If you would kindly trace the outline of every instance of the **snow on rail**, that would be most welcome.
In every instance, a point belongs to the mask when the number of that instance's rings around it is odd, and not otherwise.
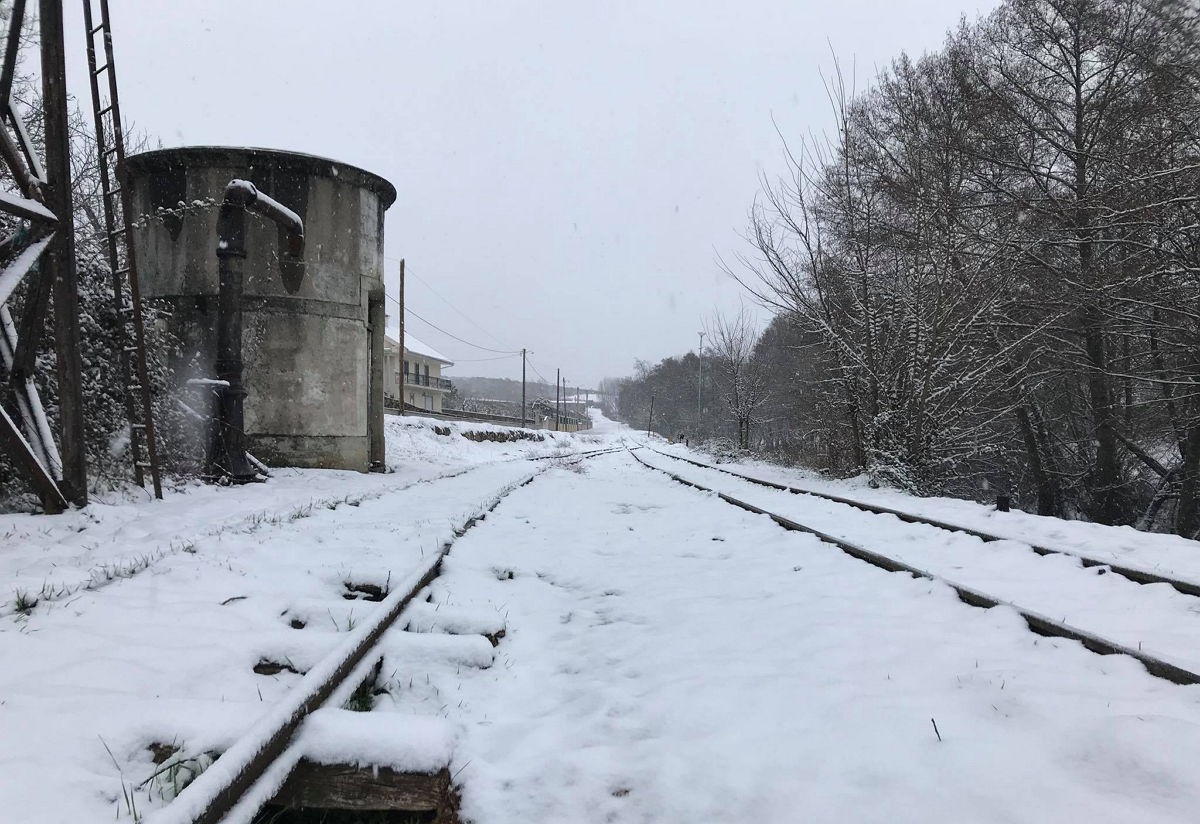
[[[280,773],[280,769],[271,770],[272,764],[289,750],[289,743],[305,718],[324,704],[359,664],[404,609],[435,576],[442,559],[454,543],[449,541],[407,576],[384,600],[368,620],[353,629],[341,646],[306,674],[300,684],[171,802],[145,819],[147,824],[215,824],[237,805],[242,796],[253,788],[264,772]],[[539,473],[532,473],[522,481],[507,486],[486,506],[467,519],[460,532],[479,519],[516,488],[530,482]]]
[[[1200,685],[1200,675],[1188,669],[1030,610],[1013,603],[963,585],[931,572],[826,533],[684,477],[644,461],[630,451],[631,455],[644,467],[664,473],[676,481],[699,490],[716,494],[721,500],[751,512],[768,516],[783,528],[808,533],[854,557],[891,572],[903,572],[949,586],[965,603],[982,608],[1010,607],[1020,615],[1032,631],[1038,634],[1078,641],[1088,649],[1101,655],[1120,654],[1137,659],[1151,675],[1182,685]]]
[[[986,542],[1021,540],[1016,538],[1002,536],[958,524],[914,514],[893,508],[865,502],[834,494],[779,483],[751,476],[722,467],[708,464],[650,447],[652,451],[662,456],[732,476],[751,483],[796,494],[808,495],[847,505],[860,510],[876,514],[888,514],[908,523],[923,524],[950,531],[959,532],[976,537]],[[1040,555],[1059,554],[1079,559],[1084,567],[1105,567],[1122,576],[1138,583],[1165,583],[1184,594],[1200,597],[1200,584],[1171,576],[1098,558],[1068,549],[1040,545],[1028,541],[1029,548]]]
[[[961,585],[991,592],[1032,612],[1055,617],[1059,623],[1088,627],[1092,633],[1199,673],[1200,603],[1195,596],[1181,591],[1189,583],[1155,576],[1151,580],[1121,573],[1119,565],[1087,564],[1071,553],[1037,552],[1027,543],[1014,538],[984,542],[979,536],[916,519],[901,521],[891,514],[866,510],[864,514],[821,496],[794,495],[788,489],[735,474],[672,460],[673,469],[774,512],[787,515],[844,540],[866,546],[882,546],[891,557],[927,571],[952,577]],[[663,462],[648,455],[657,465]]]

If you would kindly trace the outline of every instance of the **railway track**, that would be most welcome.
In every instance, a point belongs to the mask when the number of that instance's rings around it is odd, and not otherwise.
[[[212,527],[177,533],[161,540],[153,551],[106,558],[101,564],[81,570],[65,565],[61,568],[74,577],[67,579],[46,579],[40,590],[31,593],[34,607],[43,607],[70,599],[83,591],[95,591],[149,569],[162,560],[187,549],[197,541],[223,534],[252,529],[272,518],[308,511],[335,508],[344,503],[356,506],[408,491],[414,488],[449,481],[492,466],[522,462],[542,462],[562,459],[565,455],[549,455],[512,457],[452,469],[395,486],[348,495],[313,497],[305,501],[297,500],[291,510],[259,510],[232,517]],[[618,447],[568,453],[565,457],[590,456],[622,450]],[[14,601],[0,601],[0,619],[17,612]],[[101,535],[92,540],[115,541],[113,535]],[[72,540],[77,540],[82,530],[70,533]],[[130,524],[121,524],[119,528],[125,528]]]
[[[298,686],[166,806],[149,817],[152,824],[214,824],[229,820],[248,821],[269,801],[300,761],[301,754],[290,743],[310,713],[324,706],[341,706],[359,685],[369,678],[379,655],[373,654],[381,639],[418,595],[440,575],[442,562],[456,542],[486,518],[511,493],[534,482],[551,464],[504,488],[495,497],[456,527],[453,536],[390,591],[370,617],[353,629],[346,640],[305,674]],[[530,459],[548,461],[579,461],[625,450],[620,446]]]
[[[1009,607],[1019,614],[1031,631],[1041,636],[1062,638],[1077,641],[1090,651],[1102,655],[1126,655],[1140,662],[1150,674],[1179,685],[1200,684],[1200,674],[1159,657],[1034,611],[976,588],[967,586],[925,569],[805,524],[797,520],[734,496],[643,460],[631,451],[630,455],[643,467],[665,474],[677,482],[701,491],[712,493],[727,503],[753,513],[767,516],[784,529],[807,533],[857,559],[890,572],[898,572],[941,583],[951,588],[962,601],[972,606],[987,609],[1000,606]],[[964,531],[953,526],[923,519],[904,513],[908,522],[917,522],[951,531]],[[698,462],[680,458],[684,462],[724,472],[755,484],[760,481]],[[808,492],[761,480],[761,485],[796,494]],[[896,515],[898,511],[865,506],[857,507],[882,514]],[[1151,583],[1170,583],[1169,578]],[[991,536],[991,540],[1003,540],[997,536]],[[847,500],[837,502],[850,505]]]
[[[1166,584],[1184,594],[1200,598],[1200,583],[1124,565],[1065,549],[1039,545],[1022,540],[994,534],[961,525],[917,515],[892,508],[865,502],[838,495],[778,483],[743,474],[726,468],[679,456],[651,447],[646,447],[653,452],[667,458],[725,474],[753,484],[798,495],[805,495],[849,506],[865,512],[893,516],[907,523],[922,524],[953,532],[968,534],[985,542],[1006,541],[1019,541],[1040,556],[1059,555],[1077,559],[1083,567],[1105,567],[1113,573],[1140,584]]]

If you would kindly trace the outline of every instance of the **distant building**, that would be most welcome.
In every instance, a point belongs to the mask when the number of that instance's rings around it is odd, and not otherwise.
[[[385,376],[384,383],[385,403],[389,408],[398,409],[402,401],[408,409],[440,413],[443,409],[443,397],[453,389],[451,382],[441,376],[442,368],[452,366],[454,362],[406,332],[404,336],[404,350],[402,355],[397,340],[399,330],[391,329],[385,337]]]

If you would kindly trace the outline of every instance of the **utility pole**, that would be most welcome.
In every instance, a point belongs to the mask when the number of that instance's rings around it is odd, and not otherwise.
[[[39,7],[47,185],[44,204],[58,217],[53,238],[42,261],[42,277],[53,282],[53,303],[61,434],[61,448],[64,494],[76,505],[85,506],[88,498],[82,390],[78,296],[71,183],[68,113],[63,28],[63,0],[40,0]]]
[[[556,406],[555,429],[556,432],[560,430],[561,411],[560,406],[560,383],[561,385],[560,369],[556,369]]]
[[[652,421],[653,417],[654,401],[655,397],[652,392],[647,428],[647,437],[649,438],[651,431]]]
[[[698,366],[697,403],[697,415],[696,434],[699,435],[700,424],[701,420],[701,402],[702,380],[703,350],[703,339],[705,332],[699,331]]]
[[[399,414],[404,416],[405,392],[404,381],[406,372],[405,367],[406,352],[405,347],[405,259],[400,259],[399,266],[399,337],[398,345],[399,351],[398,368]]]
[[[527,351],[524,347],[522,350],[522,391],[521,395],[522,399],[521,403],[522,409],[522,427],[525,427],[527,423],[526,404],[526,357]]]

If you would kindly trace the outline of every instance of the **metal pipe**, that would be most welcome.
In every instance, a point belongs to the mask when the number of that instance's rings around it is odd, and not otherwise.
[[[229,384],[218,391],[218,410],[210,440],[208,470],[210,475],[226,477],[237,483],[253,481],[256,476],[255,466],[247,459],[244,427],[244,400],[247,394],[243,384],[242,337],[242,302],[244,283],[246,211],[252,211],[273,221],[288,233],[288,255],[295,260],[302,255],[304,247],[304,225],[297,214],[261,192],[249,181],[234,179],[227,185],[217,219],[217,248],[219,284],[218,300],[216,378]]]

